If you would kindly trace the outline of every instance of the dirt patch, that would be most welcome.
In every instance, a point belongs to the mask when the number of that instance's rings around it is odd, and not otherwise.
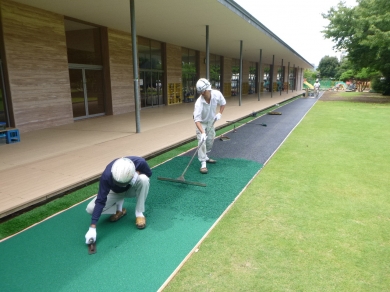
[[[320,100],[323,101],[346,101],[355,102],[378,103],[390,103],[390,97],[388,96],[384,96],[380,93],[360,92],[331,91],[327,91],[321,96]]]

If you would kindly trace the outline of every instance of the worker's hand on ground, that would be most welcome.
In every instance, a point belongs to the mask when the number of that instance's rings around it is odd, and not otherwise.
[[[218,113],[215,118],[216,121],[220,120],[222,116],[222,114],[220,113]]]
[[[86,244],[90,244],[91,243],[96,242],[96,238],[97,234],[96,232],[96,228],[90,227],[88,231],[85,236],[86,242]],[[90,242],[91,238],[93,241],[94,242]]]
[[[201,142],[206,140],[207,138],[206,133],[202,133],[201,136]]]

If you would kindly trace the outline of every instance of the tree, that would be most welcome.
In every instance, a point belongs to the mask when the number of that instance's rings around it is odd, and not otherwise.
[[[349,60],[348,57],[345,57],[340,61],[339,66],[336,72],[335,79],[340,80],[344,80],[341,77],[343,73],[349,70],[353,69],[353,66]]]
[[[355,73],[355,78],[357,81],[357,90],[361,92],[367,88],[369,82],[377,76],[379,72],[374,70],[370,68],[362,68],[361,70]]]
[[[304,78],[309,79],[315,79],[317,77],[318,73],[316,70],[310,69],[305,69],[304,72]]]
[[[330,20],[329,24],[323,32],[325,37],[331,39],[335,42],[335,48],[340,50],[344,49],[348,51],[348,59],[352,62],[358,71],[368,67],[370,71],[379,71],[384,78],[385,88],[383,94],[390,95],[390,23],[389,19],[390,15],[390,6],[387,0],[357,0],[359,6],[353,7],[346,7],[345,2],[340,2],[337,6],[330,9],[327,14],[323,14],[324,18]]]
[[[322,78],[334,78],[337,72],[337,70],[339,66],[339,62],[337,58],[338,57],[331,57],[327,55],[328,56],[323,57],[320,61],[318,68],[317,68]]]
[[[356,85],[356,89],[360,92],[364,91],[368,86],[369,82],[377,76],[380,73],[369,68],[361,68],[363,69],[357,71],[352,69],[347,70],[342,73],[340,77],[340,80],[344,81],[353,80]]]
[[[345,71],[341,74],[339,79],[345,82],[346,81],[353,79],[355,75],[354,71],[351,69]]]

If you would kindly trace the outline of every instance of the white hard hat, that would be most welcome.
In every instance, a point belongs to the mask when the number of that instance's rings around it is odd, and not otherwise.
[[[319,82],[319,79],[316,79],[316,82]]]
[[[202,78],[198,80],[196,84],[196,88],[199,93],[202,93],[207,90],[211,90],[211,86],[210,82],[206,79],[204,78]]]
[[[133,177],[135,172],[135,168],[134,164],[130,159],[123,157],[117,159],[112,166],[111,171],[114,181],[120,184],[128,184],[131,180]]]

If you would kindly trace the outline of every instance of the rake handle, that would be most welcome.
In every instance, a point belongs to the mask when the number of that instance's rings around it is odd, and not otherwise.
[[[202,140],[200,144],[199,144],[190,161],[180,177],[184,178],[184,175],[189,167],[195,156],[198,152],[198,151],[205,141],[206,140]],[[213,127],[216,121],[216,119],[214,119],[213,124],[210,126]],[[207,137],[209,131],[207,131],[206,134]],[[209,129],[210,131],[210,128]]]

